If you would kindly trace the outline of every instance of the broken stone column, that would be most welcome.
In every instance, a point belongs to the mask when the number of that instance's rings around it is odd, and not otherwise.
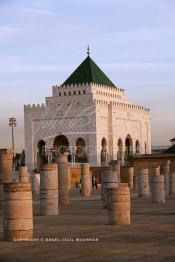
[[[40,214],[43,215],[57,215],[58,213],[58,178],[57,165],[55,164],[46,164],[41,167],[40,176]]]
[[[169,194],[169,182],[170,166],[170,162],[171,161],[167,160],[163,162],[161,166],[161,175],[165,175],[164,176],[165,190],[166,194]]]
[[[175,196],[175,172],[173,172],[171,173],[169,179],[170,177],[169,186],[169,193],[170,195]]]
[[[121,181],[121,174],[120,170],[121,168],[120,161],[116,160],[112,160],[111,163],[112,171],[117,172],[118,178],[118,183],[122,182]]]
[[[114,225],[129,225],[130,223],[130,205],[131,207],[130,200],[130,190],[127,183],[120,183],[118,187],[119,188],[108,188],[108,216],[109,224]]]
[[[137,174],[138,178],[138,196],[141,197],[148,197],[149,195],[149,184],[148,169],[143,169],[139,170]]]
[[[30,177],[26,166],[23,166],[19,168],[19,182],[30,182]]]
[[[35,194],[39,194],[40,192],[40,174],[38,173],[33,173],[32,178],[32,192]]]
[[[107,208],[107,200],[108,198],[107,193],[107,189],[110,188],[117,188],[118,186],[118,173],[115,171],[102,171],[101,174],[101,182],[102,186],[101,187],[102,193],[103,207],[106,208]]]
[[[3,218],[3,220],[4,240],[10,241],[14,241],[19,238],[32,238],[33,236],[33,222],[32,201],[31,184],[26,182],[13,182],[11,183],[7,183],[3,185],[4,189],[3,198],[4,196]]]
[[[151,180],[151,198],[153,203],[165,203],[165,197],[164,180],[164,176],[162,175],[160,175],[160,166],[156,166],[158,167],[154,167],[153,177],[152,175]]]
[[[63,205],[68,204],[69,204],[70,200],[69,197],[69,193],[68,176],[68,155],[66,154],[62,155],[59,155],[58,158],[58,182],[59,200],[59,204]]]
[[[11,149],[0,149],[0,209],[2,209],[3,199],[3,184],[5,183],[9,183],[13,181],[13,150]]]
[[[0,184],[8,183],[12,182],[13,178],[13,150],[11,149],[0,149]]]
[[[89,163],[82,163],[81,166],[81,195],[87,197],[89,197],[91,194],[91,180],[90,171],[90,167]]]
[[[127,168],[126,166],[127,172],[128,183],[130,190],[133,190],[133,183],[134,171],[134,167],[130,166],[128,166]]]

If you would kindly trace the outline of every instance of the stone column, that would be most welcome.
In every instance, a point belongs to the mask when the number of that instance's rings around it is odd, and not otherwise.
[[[117,188],[118,186],[118,177],[117,172],[113,171],[102,171],[101,174],[101,190],[103,203],[103,207],[106,208],[107,208],[107,197],[108,199],[107,193],[107,189],[110,188]]]
[[[0,149],[0,209],[2,209],[3,199],[3,184],[5,183],[9,183],[13,181],[13,150],[11,149]]]
[[[122,164],[121,162],[122,166],[124,166],[125,162],[125,152],[122,152]]]
[[[7,183],[3,185],[4,187],[4,194],[3,192],[4,199],[3,218],[4,240],[11,241],[15,240],[17,238],[32,238],[33,236],[33,222],[32,201],[31,184],[29,183],[23,182],[25,183],[17,182],[13,182],[11,183]]]
[[[154,167],[154,173],[152,177],[151,178],[151,194],[152,202],[155,203],[165,203],[165,198],[164,181],[164,176],[162,175],[160,175],[160,166],[156,166],[158,167]]]
[[[169,194],[173,196],[175,196],[175,172],[174,172],[170,174],[170,180],[169,183],[170,181],[169,186]]]
[[[171,161],[167,160],[163,162],[161,166],[161,175],[164,175],[165,189],[166,194],[169,194],[169,182],[170,166],[170,162]]]
[[[55,164],[46,164],[41,167],[40,176],[40,214],[43,215],[57,215],[58,213],[58,178],[57,165]]]
[[[70,191],[71,187],[71,169],[69,165],[68,167],[68,188]]]
[[[138,174],[136,173],[133,178],[133,183],[135,193],[136,192],[138,192]]]
[[[133,190],[133,183],[134,171],[134,167],[130,166],[131,167],[127,167],[127,171],[128,183],[130,190]]]
[[[32,180],[32,192],[35,194],[39,194],[40,192],[40,174],[38,173],[33,173]]]
[[[65,204],[69,204],[70,200],[69,199],[69,194],[68,177],[68,155],[66,154],[62,155],[59,155],[58,158],[58,182],[59,200],[59,204],[63,205]]]
[[[138,176],[138,196],[141,197],[148,197],[149,195],[149,184],[148,169],[143,169],[139,170],[137,174]]]
[[[175,160],[172,160],[172,164],[173,162],[172,167],[174,173],[175,171]]]
[[[3,207],[3,186],[4,185],[0,184],[0,209],[4,208]]]
[[[116,224],[123,225],[129,225],[130,223],[130,191],[127,183],[120,183],[118,187],[119,188],[109,188],[108,191],[108,214],[109,224],[114,225],[118,225]]]
[[[21,167],[19,169],[19,182],[30,182],[30,178],[29,174],[27,170],[27,167],[25,166]]]
[[[120,162],[117,160],[113,160],[111,161],[112,171],[117,172],[118,178],[118,183],[122,182],[121,181],[121,175],[120,168],[121,170]]]
[[[82,163],[81,166],[81,195],[87,197],[89,197],[91,194],[91,182],[90,171],[90,167],[89,163]]]
[[[11,149],[0,149],[0,184],[8,183],[12,182],[13,178],[13,150]]]

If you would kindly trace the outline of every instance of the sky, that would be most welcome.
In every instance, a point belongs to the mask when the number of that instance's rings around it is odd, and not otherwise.
[[[169,145],[169,139],[175,137],[175,58],[175,0],[169,0],[53,0],[0,0],[0,102],[0,147],[11,147],[11,130],[8,126],[8,118],[14,116],[17,120],[17,126],[15,130],[15,147],[17,152],[24,148],[23,104],[44,103],[44,97],[51,96],[52,85],[61,84],[80,63],[85,59],[87,46],[89,44],[92,58],[118,87],[125,89],[128,98],[137,104],[144,105],[151,109],[152,132],[152,145]]]

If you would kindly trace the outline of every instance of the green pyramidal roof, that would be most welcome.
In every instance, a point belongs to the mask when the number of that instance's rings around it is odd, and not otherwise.
[[[108,86],[115,87],[115,86],[112,82],[104,73],[88,55],[87,57],[78,67],[69,77],[63,84],[64,85],[79,84],[94,83],[103,85]]]

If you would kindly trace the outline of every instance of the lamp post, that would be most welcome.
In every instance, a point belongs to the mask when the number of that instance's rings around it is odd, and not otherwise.
[[[14,163],[14,126],[15,128],[17,124],[16,123],[16,118],[12,117],[10,118],[9,119],[9,127],[13,128],[12,129],[12,142],[13,156],[13,165]]]

